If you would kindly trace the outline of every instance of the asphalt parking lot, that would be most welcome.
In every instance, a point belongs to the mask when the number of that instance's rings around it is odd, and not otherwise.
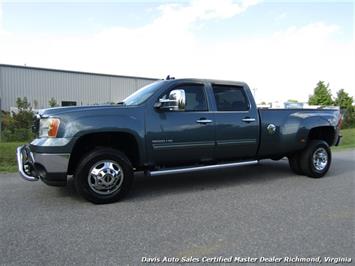
[[[348,150],[334,153],[332,166],[327,176],[321,179],[314,179],[295,175],[289,170],[287,160],[275,161],[262,161],[260,165],[213,172],[154,177],[137,176],[132,193],[124,201],[108,205],[96,205],[86,202],[77,195],[71,183],[65,188],[49,187],[40,182],[33,183],[24,181],[16,174],[0,174],[0,265],[71,265],[75,264],[98,265],[135,265],[142,264],[142,257],[175,257],[252,256],[293,256],[314,257],[318,256],[345,257],[354,257],[354,202],[355,150]]]

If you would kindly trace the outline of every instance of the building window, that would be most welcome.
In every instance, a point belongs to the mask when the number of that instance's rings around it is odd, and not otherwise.
[[[77,104],[77,102],[75,101],[62,101],[61,104],[61,106],[76,106]]]

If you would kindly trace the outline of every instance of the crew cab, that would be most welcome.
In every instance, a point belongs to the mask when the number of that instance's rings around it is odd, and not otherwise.
[[[196,79],[169,79],[155,82],[140,89],[118,104],[98,106],[64,107],[45,109],[38,114],[33,127],[38,136],[29,144],[17,148],[17,156],[19,172],[24,179],[31,181],[41,180],[49,185],[60,186],[66,185],[68,176],[73,176],[76,190],[88,200],[95,203],[105,203],[117,201],[127,194],[131,187],[135,171],[143,171],[148,175],[160,175],[256,164],[260,160],[269,158],[277,160],[288,156],[290,168],[297,174],[317,178],[324,176],[331,165],[331,151],[329,147],[338,144],[340,139],[339,130],[341,122],[341,116],[338,109],[258,109],[248,85],[242,82]]]

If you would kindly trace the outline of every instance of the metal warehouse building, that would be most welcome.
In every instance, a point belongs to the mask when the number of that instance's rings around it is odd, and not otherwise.
[[[69,105],[80,105],[95,104],[121,101],[133,92],[142,87],[157,80],[158,79],[128,76],[113,75],[83,72],[42,68],[22,66],[0,64],[0,87],[1,109],[5,111],[10,111],[10,107],[16,107],[16,99],[26,97],[34,109],[48,108],[48,102],[52,97],[57,101],[58,105],[64,106]]]

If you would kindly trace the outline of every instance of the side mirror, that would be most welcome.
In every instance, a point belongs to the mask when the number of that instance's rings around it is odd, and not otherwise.
[[[184,111],[186,103],[185,92],[183,89],[179,89],[175,90],[172,90],[169,95],[169,98],[167,99],[163,98],[159,99],[159,103],[158,101],[154,106],[156,108],[162,109],[166,109],[172,111]]]

